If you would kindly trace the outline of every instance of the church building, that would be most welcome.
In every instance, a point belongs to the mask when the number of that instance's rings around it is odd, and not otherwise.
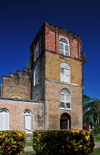
[[[17,73],[15,74],[10,73],[10,77],[3,76],[2,83],[2,96],[0,99],[0,130],[8,129],[9,130],[23,130],[30,134],[33,130],[44,129],[83,129],[83,96],[82,73],[82,47],[81,36],[48,23],[49,22],[44,22],[41,28],[32,42],[30,46],[30,69],[26,68],[22,71],[17,70]]]

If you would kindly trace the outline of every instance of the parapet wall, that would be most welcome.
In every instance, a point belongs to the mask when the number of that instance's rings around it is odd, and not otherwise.
[[[16,74],[10,73],[10,77],[3,76],[2,79],[2,97],[15,98],[26,99],[30,99],[31,93],[31,82],[30,77],[29,70],[28,68],[24,68],[24,70],[22,71],[17,70],[17,73]]]

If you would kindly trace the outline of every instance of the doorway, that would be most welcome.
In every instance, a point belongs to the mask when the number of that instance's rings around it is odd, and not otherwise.
[[[71,127],[71,118],[69,114],[67,113],[63,113],[60,118],[60,129],[70,129]]]

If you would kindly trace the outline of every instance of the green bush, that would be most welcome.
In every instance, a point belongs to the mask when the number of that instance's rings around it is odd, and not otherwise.
[[[17,153],[21,154],[25,147],[26,143],[26,136],[25,132],[21,131],[0,131],[0,154],[6,155],[10,155],[19,154]]]
[[[94,125],[93,132],[95,134],[100,134],[100,125],[95,123]]]
[[[92,152],[93,152],[94,142],[93,137],[93,133],[85,130],[38,130],[33,132],[33,148],[36,152],[36,155],[62,155],[66,154],[69,155],[87,155]]]

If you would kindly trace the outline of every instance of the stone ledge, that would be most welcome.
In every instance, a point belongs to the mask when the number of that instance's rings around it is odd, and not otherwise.
[[[45,102],[41,100],[37,101],[32,100],[20,99],[8,98],[4,97],[0,97],[0,100],[7,100],[16,101],[29,102],[39,103],[43,103]]]
[[[46,79],[48,78],[44,79],[51,82],[54,82],[62,84],[71,85],[81,87],[83,87],[83,85],[81,85],[73,83],[69,83],[58,81],[51,79]]]

